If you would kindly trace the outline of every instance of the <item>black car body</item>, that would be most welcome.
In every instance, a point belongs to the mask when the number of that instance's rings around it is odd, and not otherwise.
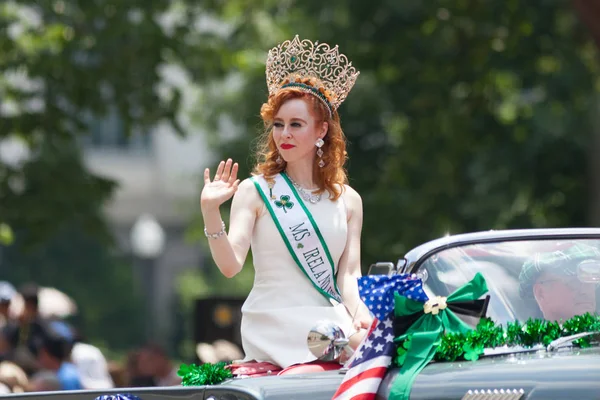
[[[563,341],[552,348],[545,346],[487,349],[484,355],[476,361],[432,362],[418,375],[412,387],[410,400],[506,399],[600,399],[600,345],[593,338],[591,347],[585,348],[574,346],[570,340]],[[540,311],[531,305],[521,306],[521,300],[516,294],[520,268],[529,251],[538,251],[540,247],[551,248],[565,242],[584,241],[600,247],[600,229],[543,229],[539,230],[495,231],[449,236],[424,244],[412,250],[396,263],[389,263],[390,273],[416,273],[435,293],[452,290],[476,271],[482,272],[491,288],[490,317],[500,323],[535,316]],[[79,400],[94,400],[97,396],[120,393],[131,393],[143,400],[185,399],[228,400],[331,399],[344,377],[344,370],[298,375],[233,379],[218,385],[197,387],[141,388],[70,392],[34,393],[6,396],[14,399]],[[398,370],[391,367],[379,388],[377,399],[386,399]],[[598,314],[598,303],[595,310]]]

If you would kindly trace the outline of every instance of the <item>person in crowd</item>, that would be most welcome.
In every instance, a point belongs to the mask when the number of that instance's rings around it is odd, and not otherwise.
[[[161,346],[154,344],[147,344],[140,349],[138,361],[139,365],[139,370],[143,376],[150,376],[153,378],[155,386],[175,386],[181,384],[181,379],[177,374],[178,368],[174,366],[165,350]]]
[[[150,387],[156,385],[155,381],[152,375],[152,371],[148,371],[148,368],[141,368],[140,359],[141,351],[137,349],[130,352],[127,356],[126,364],[127,386],[134,387]]]
[[[84,389],[108,389],[116,387],[110,374],[107,361],[101,350],[98,347],[86,342],[79,329],[70,328],[73,336],[73,346],[71,352],[71,359],[78,369],[82,385]]]
[[[39,288],[37,284],[33,283],[27,283],[19,288],[19,292],[23,300],[24,304],[21,314],[17,316],[12,332],[12,341],[15,347],[13,358],[15,362],[23,368],[28,374],[32,374],[37,371],[40,367],[35,356],[36,344],[39,343],[43,335],[43,325],[45,322],[39,313]]]
[[[564,321],[576,315],[587,313],[596,313],[597,302],[596,297],[598,288],[598,284],[582,281],[578,275],[578,268],[582,263],[591,262],[600,263],[600,249],[581,243],[574,243],[573,245],[563,250],[535,254],[531,259],[525,262],[519,275],[521,298],[534,298],[545,319],[551,321]]]
[[[0,362],[0,382],[6,385],[9,389],[11,393],[19,393],[23,392],[27,390],[29,384],[29,380],[27,375],[25,371],[15,363],[8,361]]]
[[[13,285],[6,281],[0,281],[0,328],[6,326],[12,319],[10,315],[10,308],[12,300],[16,294],[16,290]]]
[[[58,391],[62,390],[62,386],[57,373],[53,371],[47,370],[43,370],[36,373],[31,377],[29,381],[28,392],[39,392],[54,391]]]
[[[212,179],[208,167],[204,173],[204,185],[201,195],[201,210],[212,257],[220,271],[227,277],[233,277],[240,271],[251,248],[255,273],[254,285],[242,308],[241,337],[246,363],[269,363],[280,368],[309,363],[321,367],[306,345],[307,334],[317,321],[327,319],[341,327],[349,338],[351,347],[357,348],[372,320],[372,316],[359,297],[357,278],[361,277],[360,246],[363,213],[361,197],[349,184],[344,165],[347,158],[345,137],[341,126],[338,108],[351,90],[359,74],[345,56],[329,45],[295,37],[271,49],[267,57],[266,74],[269,97],[260,110],[265,129],[260,141],[253,176],[240,182],[237,176],[239,165],[230,159],[220,162]],[[229,232],[222,220],[220,206],[232,198]]]
[[[83,389],[79,372],[76,366],[70,361],[70,357],[73,343],[72,342],[73,338],[65,335],[62,326],[58,324],[49,323],[44,325],[43,331],[36,348],[36,352],[40,366],[44,369],[55,372],[60,383],[61,390],[76,390]]]
[[[127,377],[127,371],[124,365],[116,361],[112,360],[108,362],[108,368],[111,379],[114,383],[114,387],[118,388],[129,387]]]
[[[7,326],[0,327],[0,362],[5,361],[11,361],[13,358],[16,345],[16,341],[15,330],[14,326],[10,325],[5,325]]]

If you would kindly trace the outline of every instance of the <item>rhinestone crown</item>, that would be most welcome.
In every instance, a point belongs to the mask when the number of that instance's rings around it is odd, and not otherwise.
[[[293,40],[285,41],[269,51],[266,63],[266,78],[270,97],[283,87],[305,85],[294,83],[303,78],[318,78],[317,87],[310,87],[312,93],[326,102],[331,111],[337,109],[345,99],[353,87],[360,72],[355,69],[344,54],[340,54],[337,45],[332,48],[327,44],[323,43],[313,42],[307,39],[301,40],[297,34]]]

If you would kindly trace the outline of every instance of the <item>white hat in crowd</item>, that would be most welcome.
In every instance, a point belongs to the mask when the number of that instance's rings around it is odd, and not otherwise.
[[[107,362],[101,351],[96,347],[90,344],[78,342],[73,346],[71,356],[72,361],[78,369],[82,386],[86,389],[109,389],[114,387],[114,383],[110,375]]]
[[[14,286],[10,283],[6,281],[0,281],[0,301],[10,301],[13,299],[17,292]]]

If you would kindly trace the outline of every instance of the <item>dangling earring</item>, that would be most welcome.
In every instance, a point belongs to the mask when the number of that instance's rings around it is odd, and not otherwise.
[[[321,147],[324,145],[324,142],[322,138],[320,138],[316,141],[315,145],[318,149],[317,151],[317,155],[320,159],[320,161],[318,163],[319,167],[323,168],[325,165],[325,163],[323,159],[322,160],[323,152],[323,151]]]
[[[276,161],[276,163],[280,165],[281,164],[283,163],[283,160],[280,155],[278,155],[275,161]]]

